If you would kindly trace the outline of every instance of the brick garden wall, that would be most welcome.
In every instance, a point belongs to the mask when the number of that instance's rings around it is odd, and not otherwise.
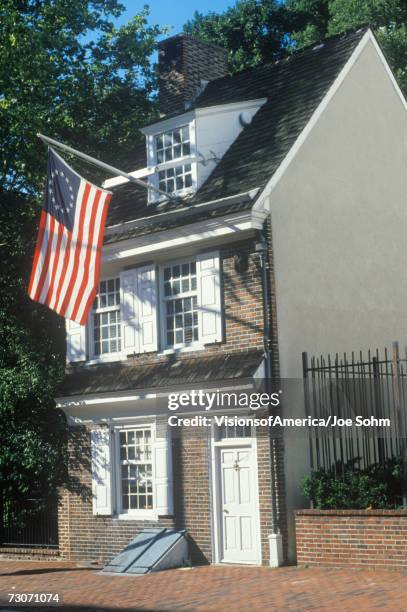
[[[355,568],[374,568],[407,569],[407,510],[298,510],[296,516],[297,558],[299,564],[330,566],[343,566]]]

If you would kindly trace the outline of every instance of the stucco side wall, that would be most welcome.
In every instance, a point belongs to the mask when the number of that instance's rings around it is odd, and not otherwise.
[[[407,113],[371,41],[369,41],[271,195],[271,219],[275,277],[280,373],[282,377],[302,377],[301,351],[314,355],[390,346],[393,340],[407,341]],[[301,492],[301,480],[308,471],[308,441],[305,435],[301,438],[287,437],[285,444],[285,475],[287,496],[289,556],[291,560],[295,558],[294,509],[309,507]]]
[[[371,41],[369,41],[272,194],[271,209],[277,301],[278,334],[281,376],[301,377],[301,351],[307,351],[311,355],[389,346],[393,340],[407,340],[407,238],[407,113]]]

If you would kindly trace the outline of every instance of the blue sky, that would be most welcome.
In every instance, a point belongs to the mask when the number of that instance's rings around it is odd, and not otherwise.
[[[234,0],[149,0],[142,1],[134,0],[121,0],[121,3],[126,6],[126,11],[118,21],[118,24],[126,23],[130,18],[141,10],[145,4],[150,5],[150,23],[154,24],[174,26],[170,34],[176,34],[182,31],[182,27],[185,22],[192,17],[195,11],[205,14],[211,11],[218,12],[222,12],[227,8],[234,5]]]

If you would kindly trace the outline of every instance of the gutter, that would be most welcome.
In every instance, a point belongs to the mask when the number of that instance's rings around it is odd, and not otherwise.
[[[270,322],[271,312],[269,284],[269,243],[267,239],[267,219],[263,225],[262,230],[258,231],[258,240],[255,244],[256,251],[259,255],[262,272],[262,291],[263,313],[263,338],[265,369],[265,387],[268,394],[272,393],[271,383],[272,375],[272,359],[271,336],[271,329]],[[271,508],[271,530],[273,535],[280,534],[276,498],[276,466],[274,452],[274,440],[271,430],[269,434],[270,470]],[[273,415],[270,405],[268,409],[269,416]]]

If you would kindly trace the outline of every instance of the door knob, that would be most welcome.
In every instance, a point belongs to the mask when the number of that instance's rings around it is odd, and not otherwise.
[[[223,511],[228,514],[229,512],[229,510],[225,508],[223,508]]]

